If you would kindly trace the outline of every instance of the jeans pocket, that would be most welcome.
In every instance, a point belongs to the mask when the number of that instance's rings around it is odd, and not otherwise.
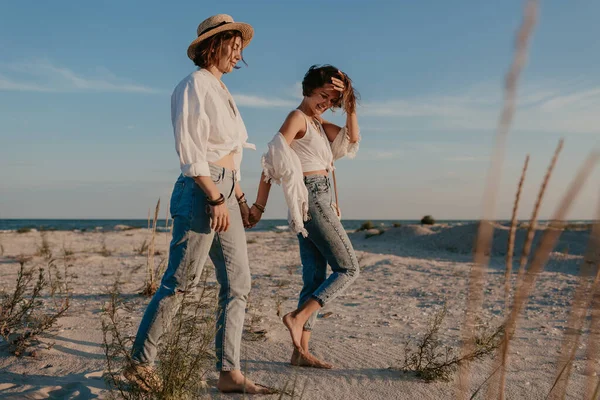
[[[215,169],[211,169],[211,178],[214,183],[217,184],[221,183],[224,179],[225,174],[224,169],[220,168],[219,167],[218,171]]]
[[[179,204],[183,195],[185,188],[185,181],[178,180],[175,184],[172,193],[170,201],[170,213],[172,217],[178,214],[177,211],[179,207]]]
[[[312,183],[310,187],[310,191],[314,194],[317,194],[326,193],[329,189],[328,183],[324,181],[322,182],[316,182]]]
[[[179,216],[190,217],[192,209],[194,184],[195,185],[194,181],[186,179],[187,180],[177,181],[174,187],[171,198],[170,205],[170,212],[172,217]]]
[[[331,197],[328,186],[326,182],[318,182],[313,185],[311,189],[311,194],[314,199],[315,203],[321,204],[323,206],[329,205],[331,202]]]

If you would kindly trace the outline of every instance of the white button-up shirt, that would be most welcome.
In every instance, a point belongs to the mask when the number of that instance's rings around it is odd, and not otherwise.
[[[231,95],[218,79],[208,71],[204,69],[199,69],[186,77],[176,87],[171,98],[171,115],[175,139],[176,150],[180,160],[180,166],[182,174],[190,177],[211,175],[208,163],[216,162],[230,153],[234,152],[234,164],[239,181],[243,147],[255,149],[254,145],[247,143],[248,135],[238,109]]]

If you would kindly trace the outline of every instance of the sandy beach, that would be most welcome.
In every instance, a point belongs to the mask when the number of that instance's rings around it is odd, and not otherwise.
[[[297,376],[297,387],[304,389],[303,399],[439,399],[454,398],[454,381],[426,383],[412,374],[401,372],[405,341],[424,335],[429,319],[446,303],[449,312],[440,335],[446,344],[455,346],[459,339],[464,313],[472,246],[476,231],[475,224],[429,226],[413,225],[386,229],[383,234],[367,238],[365,231],[349,233],[360,261],[361,275],[353,286],[323,310],[313,333],[312,348],[314,354],[334,364],[334,370],[321,370],[291,367],[289,363],[292,348],[288,333],[277,314],[277,302],[284,298],[280,309],[285,313],[295,308],[301,280],[297,239],[289,232],[247,232],[252,275],[252,286],[246,320],[262,333],[260,340],[244,340],[242,358],[246,372],[256,382],[279,388]],[[70,309],[58,322],[55,335],[44,337],[34,353],[18,357],[11,355],[3,342],[0,358],[0,397],[16,399],[78,399],[107,398],[109,394],[102,377],[106,367],[102,344],[101,317],[111,286],[120,275],[122,297],[128,306],[128,334],[134,335],[149,298],[138,295],[145,278],[146,256],[136,250],[151,236],[147,228],[118,231],[96,232],[44,231],[57,266],[64,262],[65,249],[70,254],[73,292]],[[547,395],[555,376],[560,346],[590,230],[564,231],[526,307],[511,348],[506,394],[508,399],[541,399]],[[1,232],[0,285],[5,291],[13,288],[19,266],[18,255],[31,255],[29,267],[43,267],[48,263],[44,257],[35,255],[42,240],[42,232],[32,231],[27,233]],[[501,324],[504,305],[503,293],[507,227],[497,226],[484,291],[484,306],[478,316],[489,325]],[[581,344],[569,385],[567,398],[582,398],[585,381]],[[490,358],[473,363],[471,383],[473,392],[489,374],[492,363]],[[156,264],[168,255],[169,232],[158,232],[156,239]],[[242,398],[237,395],[221,395],[212,387],[208,396],[218,398]],[[520,229],[517,236],[517,255],[526,230]],[[213,371],[208,383],[217,376]]]

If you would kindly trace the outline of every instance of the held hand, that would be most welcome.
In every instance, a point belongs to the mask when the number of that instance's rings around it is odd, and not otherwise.
[[[260,211],[254,204],[250,209],[249,221],[251,225],[251,227],[253,227],[259,222],[262,217],[262,211]]]
[[[240,212],[242,219],[244,228],[250,228],[253,226],[250,222],[250,209],[247,203],[248,202],[243,202],[239,204]]]
[[[226,232],[230,224],[229,217],[228,209],[226,204],[223,204],[215,206],[210,206],[211,228],[217,232]]]

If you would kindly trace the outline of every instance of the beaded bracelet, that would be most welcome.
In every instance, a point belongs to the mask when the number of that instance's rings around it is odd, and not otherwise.
[[[257,203],[252,204],[262,213],[266,212],[265,211],[265,207]]]
[[[221,205],[225,203],[225,198],[223,194],[221,193],[219,198],[215,200],[211,200],[208,196],[206,197],[207,201],[207,203],[211,206],[217,206]]]

